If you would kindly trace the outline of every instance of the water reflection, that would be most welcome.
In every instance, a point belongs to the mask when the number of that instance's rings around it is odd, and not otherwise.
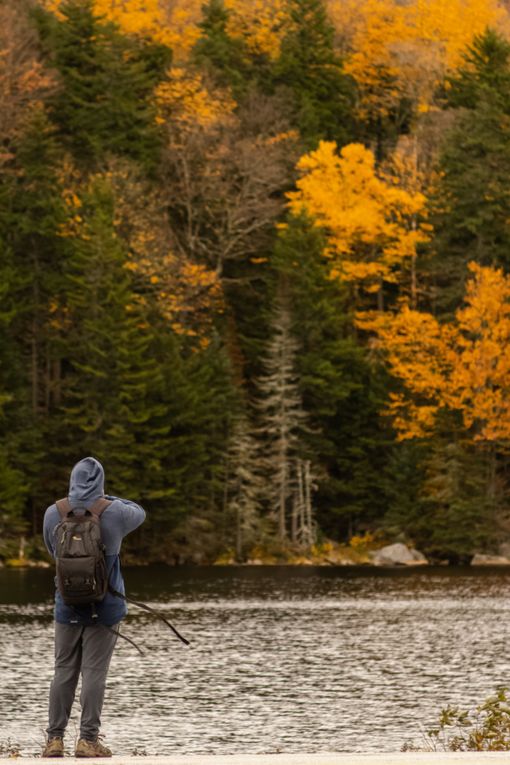
[[[395,751],[407,740],[420,735],[420,724],[434,721],[437,711],[447,703],[472,704],[509,679],[510,662],[506,648],[510,575],[507,571],[431,569],[399,572],[358,569],[227,568],[173,569],[154,567],[127,571],[128,591],[159,609],[194,643],[191,651],[174,639],[165,626],[132,608],[123,630],[145,648],[141,658],[129,644],[121,642],[113,658],[103,729],[117,754],[128,754],[136,748],[152,753],[218,753],[288,751]],[[37,751],[43,739],[52,650],[51,571],[0,571],[0,738],[17,740],[27,754]],[[69,747],[76,729],[75,715],[68,740]]]

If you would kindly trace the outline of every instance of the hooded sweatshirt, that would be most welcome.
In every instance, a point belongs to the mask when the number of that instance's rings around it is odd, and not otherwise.
[[[91,507],[97,499],[102,497],[111,500],[111,504],[102,512],[100,523],[102,540],[106,548],[105,555],[110,583],[113,589],[125,594],[125,588],[121,570],[119,557],[122,540],[126,535],[138,527],[145,520],[145,510],[132,501],[104,494],[104,471],[100,462],[92,457],[87,457],[76,464],[71,472],[68,499],[74,512],[80,513]],[[111,626],[119,622],[127,613],[126,603],[123,599],[108,592],[103,600],[95,605],[97,618],[92,619],[92,606],[66,606],[57,588],[55,599],[55,618],[58,623],[88,625],[99,623]],[[50,554],[55,558],[55,530],[61,519],[56,504],[52,504],[45,512],[43,528],[44,541]]]

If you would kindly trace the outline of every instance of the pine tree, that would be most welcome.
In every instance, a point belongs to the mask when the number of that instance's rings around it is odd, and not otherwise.
[[[426,465],[436,444],[430,440],[425,441],[414,439],[397,443],[392,445],[385,470],[386,481],[384,485],[387,501],[384,514],[380,524],[386,536],[391,539],[404,535],[422,550],[426,544],[425,535],[430,529],[431,520],[425,513],[425,501],[423,487],[426,477]]]
[[[350,296],[347,286],[329,278],[330,262],[323,256],[325,235],[304,216],[289,219],[276,244],[272,262],[286,281],[293,310],[293,331],[300,344],[297,366],[305,411],[309,419],[309,427],[303,434],[307,454],[312,456],[318,485],[315,496],[316,518],[321,529],[334,538],[348,537],[380,521],[387,508],[387,474],[391,458],[391,435],[379,414],[387,394],[387,383],[379,365],[371,363],[367,350],[355,333]]]
[[[334,28],[327,15],[327,11],[323,0],[288,0],[288,29],[282,40],[280,56],[273,69],[273,85],[292,89],[295,113],[295,123],[309,148],[315,148],[320,139],[336,141],[340,146],[352,140],[354,128],[353,112],[354,102],[354,83],[342,70],[342,62],[334,48]]]
[[[22,375],[23,369],[19,343],[15,341],[13,329],[14,321],[19,312],[13,300],[14,294],[18,294],[17,275],[12,266],[12,257],[4,243],[0,240],[0,344],[0,533],[0,556],[9,554],[9,539],[26,530],[26,503],[31,481],[35,476],[25,474],[21,468],[24,464],[24,459],[19,460],[18,448],[23,440],[18,438],[20,431],[27,435],[27,430],[20,415],[27,412],[27,406],[23,407],[23,382],[27,391],[26,381]],[[31,451],[30,447],[27,443],[27,451]]]
[[[476,38],[466,57],[465,65],[451,82],[449,97],[452,107],[462,109],[453,129],[447,136],[440,164],[440,175],[434,205],[436,212],[433,222],[436,234],[434,248],[437,255],[430,261],[436,305],[439,312],[451,314],[461,301],[468,273],[467,265],[470,260],[483,265],[502,266],[506,271],[510,270],[510,236],[508,226],[510,214],[510,188],[508,182],[510,171],[510,43],[489,29],[484,36]]]
[[[441,439],[437,439],[425,464],[426,476],[420,492],[422,511],[421,517],[415,520],[412,531],[417,543],[432,556],[446,558],[452,563],[467,563],[476,551],[493,549],[497,534],[496,514],[498,498],[489,498],[486,493],[487,475],[487,459],[480,459],[480,452],[458,441],[445,442]]]
[[[228,33],[227,27],[229,18],[229,12],[225,5],[223,0],[210,0],[202,7],[202,19],[199,25],[201,35],[193,50],[193,58],[195,62],[206,68],[218,83],[225,87],[230,87],[237,100],[241,99],[246,93],[249,84],[256,76],[253,65],[250,60],[250,55],[242,39],[234,39]]]
[[[10,484],[15,476],[21,476],[18,493],[21,499],[30,493],[29,515],[32,531],[37,533],[42,510],[48,504],[54,472],[47,469],[47,443],[51,441],[55,421],[51,415],[60,390],[60,370],[61,356],[54,312],[64,289],[62,272],[65,267],[68,246],[59,234],[67,216],[60,181],[61,155],[54,133],[43,108],[35,106],[26,116],[25,123],[18,138],[13,144],[13,157],[0,178],[0,242],[3,291],[0,354],[0,387],[8,396],[1,424],[5,454],[6,481]]]
[[[267,496],[271,507],[276,513],[279,544],[285,544],[289,537],[288,519],[293,495],[296,490],[295,459],[300,456],[302,447],[300,435],[305,425],[306,415],[303,409],[301,394],[299,387],[296,363],[299,346],[291,331],[291,315],[287,296],[283,290],[278,297],[271,329],[272,335],[264,360],[265,373],[258,381],[259,398],[257,405],[260,411],[260,434],[267,442],[266,472],[268,485]]]
[[[68,0],[60,6],[61,21],[41,11],[36,15],[46,50],[61,79],[61,86],[52,101],[52,118],[58,126],[61,135],[80,163],[98,163],[108,152],[132,158],[148,166],[153,166],[158,156],[159,140],[155,118],[156,112],[152,97],[154,87],[162,78],[171,58],[169,48],[123,36],[113,23],[103,21],[95,16],[93,0]]]
[[[225,518],[224,505],[225,473],[225,458],[227,447],[229,413],[238,406],[231,379],[231,370],[220,341],[216,337],[206,349],[191,351],[167,330],[159,334],[154,354],[160,367],[164,381],[163,401],[167,410],[167,421],[170,425],[169,440],[162,464],[169,495],[163,503],[159,503],[150,519],[151,547],[149,551],[163,559],[186,560],[211,561],[231,544],[232,538],[230,520]]]
[[[2,442],[0,450],[0,555],[9,553],[9,540],[26,531],[27,527],[25,516],[26,502],[29,489],[29,484],[21,469],[12,465],[15,461],[11,452],[13,445],[13,440],[3,426],[0,431]],[[3,406],[13,400],[11,395],[3,394],[0,398],[0,415],[3,414]]]
[[[149,497],[151,491],[164,492],[164,482],[158,481],[161,460],[168,446],[166,438],[169,429],[165,408],[161,403],[163,387],[162,373],[151,353],[152,330],[131,284],[130,272],[125,268],[126,254],[123,244],[117,237],[114,226],[115,205],[108,177],[96,176],[81,190],[80,223],[76,232],[69,232],[73,251],[66,270],[68,325],[65,362],[66,366],[60,414],[60,434],[58,450],[70,465],[84,453],[94,454],[103,462],[114,493],[124,496],[132,494],[134,486],[139,497]]]
[[[234,544],[236,560],[242,562],[245,558],[247,549],[256,542],[261,535],[260,501],[262,493],[262,481],[260,473],[260,462],[259,445],[253,431],[253,427],[244,413],[240,413],[234,417],[230,427],[230,434],[227,452],[227,460],[225,480],[225,500],[227,516],[231,519],[232,526],[235,531]]]

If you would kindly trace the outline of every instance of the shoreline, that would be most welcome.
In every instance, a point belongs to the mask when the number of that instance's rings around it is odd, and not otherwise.
[[[92,758],[86,760],[92,765],[104,765],[105,761],[117,765],[294,765],[463,765],[510,765],[510,752],[402,752],[375,754],[349,753],[245,754],[213,755],[133,756],[114,756],[108,759]],[[27,765],[38,765],[42,762],[49,762],[39,757],[28,757],[20,756],[15,759]],[[0,765],[12,765],[13,758],[0,758]],[[83,759],[66,757],[65,762],[83,763]]]
[[[491,553],[474,551],[459,558],[433,556],[429,558],[410,543],[397,542],[385,543],[368,534],[363,537],[352,537],[347,544],[328,540],[303,548],[292,544],[277,546],[253,547],[241,561],[231,548],[211,557],[190,548],[177,551],[170,547],[152,555],[149,551],[145,560],[135,549],[127,548],[122,564],[126,567],[143,567],[151,565],[164,565],[170,567],[195,566],[238,567],[346,567],[405,569],[469,566],[510,568],[510,546],[500,545],[500,551]],[[52,568],[53,562],[48,554],[26,546],[22,537],[18,553],[10,556],[5,555],[0,558],[0,568],[21,569],[40,568]]]
[[[321,561],[299,562],[292,561],[260,562],[249,562],[245,563],[231,562],[199,562],[187,561],[180,563],[175,563],[163,560],[140,561],[128,560],[122,563],[123,569],[140,569],[152,566],[162,566],[173,569],[196,568],[238,569],[289,568],[305,569],[310,568],[357,570],[361,569],[379,571],[383,570],[400,571],[409,571],[438,569],[445,570],[461,569],[478,570],[510,570],[510,563],[456,563],[438,562],[398,564],[376,564],[372,562],[327,562]],[[27,559],[26,561],[7,562],[0,560],[0,570],[12,571],[17,570],[23,571],[36,569],[43,570],[51,570],[54,566],[53,562],[41,561],[35,561]]]

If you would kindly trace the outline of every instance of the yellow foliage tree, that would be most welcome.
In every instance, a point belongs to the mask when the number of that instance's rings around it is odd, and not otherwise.
[[[125,34],[145,37],[172,48],[175,60],[185,59],[189,51],[199,37],[199,32],[197,24],[200,19],[201,0],[93,0],[95,14],[109,21],[115,22]],[[57,15],[63,0],[46,0],[46,7]]]
[[[435,87],[442,78],[460,64],[463,52],[477,34],[482,33],[488,25],[509,31],[509,16],[503,5],[496,0],[413,0],[403,3],[398,0],[329,0],[330,14],[339,32],[347,57],[344,69],[356,79],[360,93],[359,112],[364,119],[379,115],[386,116],[402,97],[411,97],[423,112],[430,108]]]
[[[160,125],[172,121],[178,121],[181,127],[185,126],[194,127],[209,127],[224,121],[232,114],[235,107],[235,103],[227,92],[216,88],[214,94],[210,93],[205,86],[200,75],[181,67],[172,67],[167,73],[166,79],[155,88],[155,100],[157,107],[157,121]]]
[[[335,142],[320,142],[319,147],[301,158],[297,166],[303,175],[297,182],[297,190],[288,194],[290,210],[297,215],[303,211],[311,217],[317,226],[324,228],[327,234],[327,247],[324,254],[331,259],[331,277],[343,280],[361,282],[368,291],[380,290],[382,282],[398,282],[400,267],[415,256],[417,246],[428,240],[428,227],[424,221],[417,222],[419,216],[425,216],[425,197],[420,191],[409,191],[399,186],[394,176],[376,173],[374,154],[359,143],[347,145],[338,154]]]
[[[510,277],[501,271],[471,263],[469,267],[473,275],[467,284],[464,307],[458,310],[453,321],[441,325],[432,315],[412,310],[405,306],[395,315],[386,314],[360,316],[358,322],[363,328],[374,330],[379,344],[386,353],[392,374],[402,383],[403,391],[393,395],[389,410],[401,440],[424,436],[433,432],[439,414],[443,409],[461,413],[464,426],[472,439],[477,442],[500,443],[510,440]]]
[[[229,12],[229,19],[227,27],[228,34],[234,38],[243,39],[249,49],[258,54],[265,54],[272,60],[277,59],[280,51],[280,45],[283,34],[289,22],[289,17],[286,7],[286,0],[225,0],[225,6]]]

